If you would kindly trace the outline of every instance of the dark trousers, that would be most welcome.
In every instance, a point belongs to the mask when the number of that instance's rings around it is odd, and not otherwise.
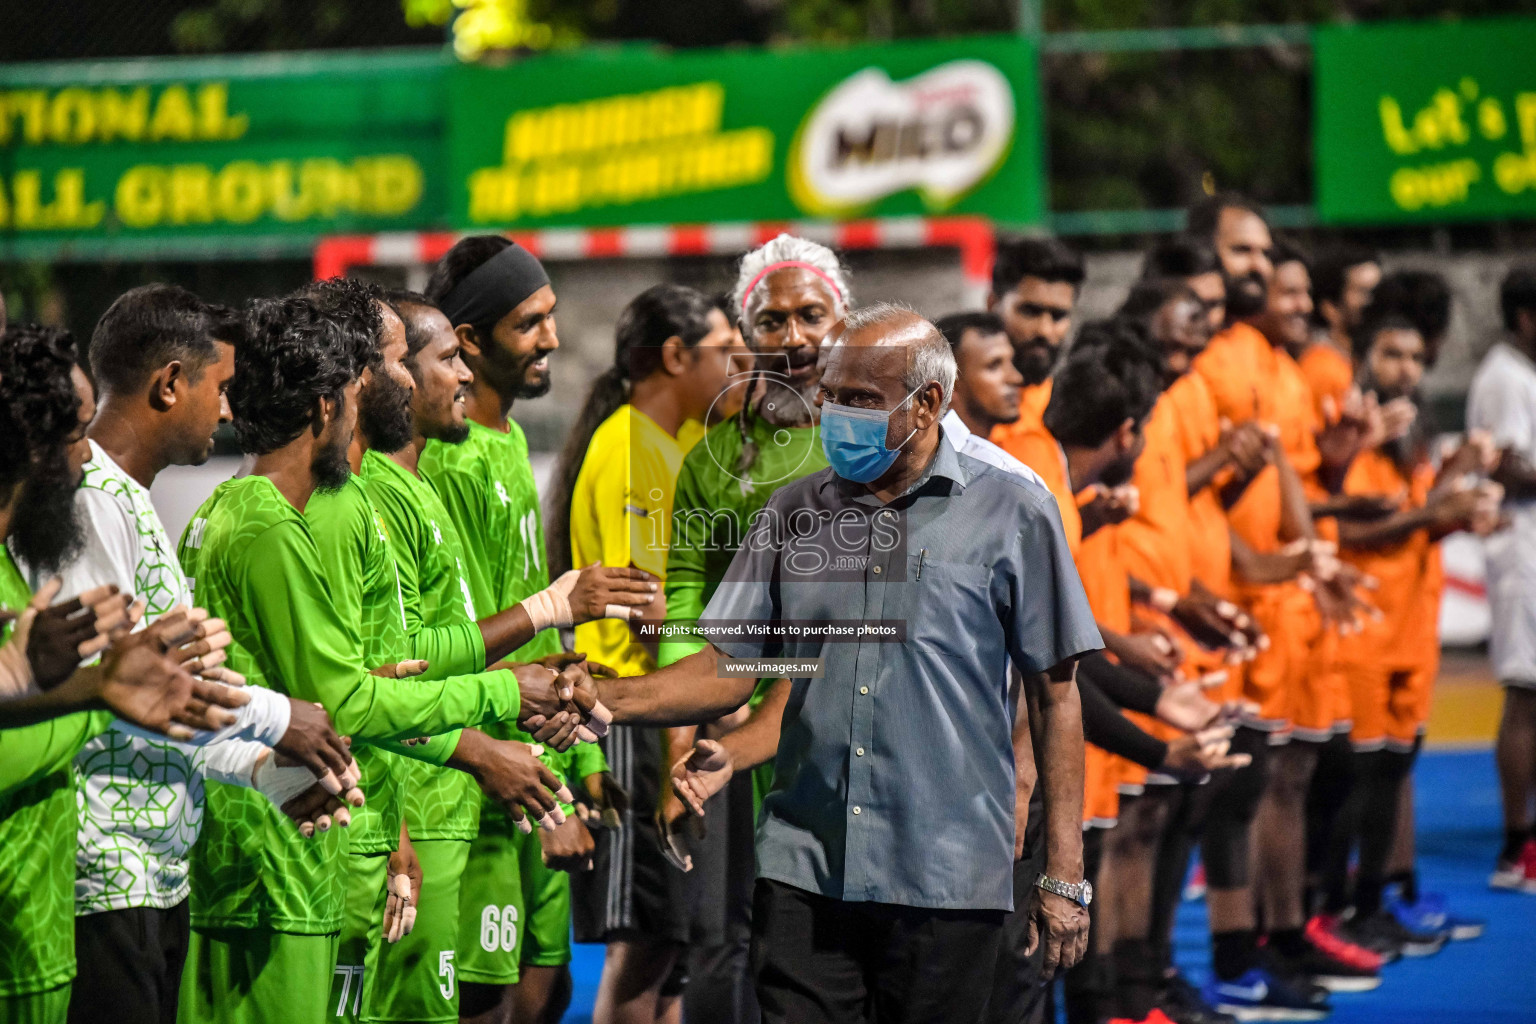
[[[751,916],[755,869],[753,774],[742,771],[706,807],[707,830],[703,842],[693,849],[700,901],[696,910],[693,940],[688,953],[688,983],[683,996],[684,1019],[705,1024],[758,1024],[759,1014],[750,972]]]
[[[973,1024],[985,1011],[1002,939],[1004,911],[993,910],[938,910],[836,900],[761,878],[754,891],[752,965],[764,1024],[864,1024]]]
[[[1095,1024],[1105,1015],[1107,988],[1106,965],[1096,949],[1100,902],[1096,898],[1088,907],[1089,929],[1087,949],[1082,960],[1063,975],[1062,989],[1065,1014],[1068,1024]],[[1091,828],[1083,832],[1083,851],[1085,878],[1097,887],[1099,870],[1102,863],[1105,829]]]
[[[87,915],[75,918],[77,975],[73,985],[68,1016],[69,1024],[175,1024],[182,974],[187,954],[190,930],[188,902],[184,901],[170,909],[134,908]]]
[[[1045,867],[1045,845],[1043,841],[1043,802],[1032,798],[1022,857],[1014,865],[1013,885],[1014,911],[1007,915],[988,1007],[983,1020],[990,1024],[1041,1024],[1047,1017],[1050,988],[1041,978],[1045,947],[1042,941],[1032,953],[1027,954],[1031,919],[1037,893],[1035,883]]]

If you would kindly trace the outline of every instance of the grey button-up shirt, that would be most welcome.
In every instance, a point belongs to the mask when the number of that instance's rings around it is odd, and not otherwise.
[[[958,452],[945,438],[924,477],[888,505],[826,469],[778,490],[761,513],[699,623],[720,650],[733,657],[824,658],[824,677],[795,679],[783,720],[773,788],[764,800],[757,836],[758,876],[838,899],[946,909],[1011,909],[1015,785],[1008,686],[1009,659],[1026,672],[1038,672],[1102,646],[1050,493],[1045,488]],[[828,621],[882,623],[902,638],[831,639],[812,635],[756,635],[745,623],[812,623]]]

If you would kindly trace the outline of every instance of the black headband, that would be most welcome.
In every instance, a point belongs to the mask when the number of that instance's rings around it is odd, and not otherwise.
[[[514,242],[478,267],[448,293],[439,307],[454,326],[494,324],[539,289],[550,284],[547,274],[539,259]]]

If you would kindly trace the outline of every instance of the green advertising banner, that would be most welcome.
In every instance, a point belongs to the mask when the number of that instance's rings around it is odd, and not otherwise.
[[[436,52],[375,52],[355,55],[318,54],[218,59],[19,65],[0,69],[0,256],[45,258],[195,252],[201,246],[249,256],[265,250],[303,253],[323,233],[427,227],[445,223],[447,190],[442,161],[447,58]]]
[[[1322,28],[1315,33],[1316,194],[1320,219],[1334,223],[1375,223],[1536,217],[1536,20],[1501,19],[1459,24],[1427,24]]]
[[[685,223],[957,213],[982,214],[1013,225],[1039,221],[1043,210],[1035,52],[1028,42],[1009,36],[857,47],[676,52],[628,49],[536,57],[504,68],[458,66],[449,75],[449,168],[452,221],[460,228]]]

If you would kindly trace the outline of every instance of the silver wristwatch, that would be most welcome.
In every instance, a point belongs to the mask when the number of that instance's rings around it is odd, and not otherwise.
[[[1085,909],[1092,903],[1094,892],[1092,884],[1087,880],[1074,884],[1059,880],[1042,873],[1036,881],[1036,887],[1073,901]]]

